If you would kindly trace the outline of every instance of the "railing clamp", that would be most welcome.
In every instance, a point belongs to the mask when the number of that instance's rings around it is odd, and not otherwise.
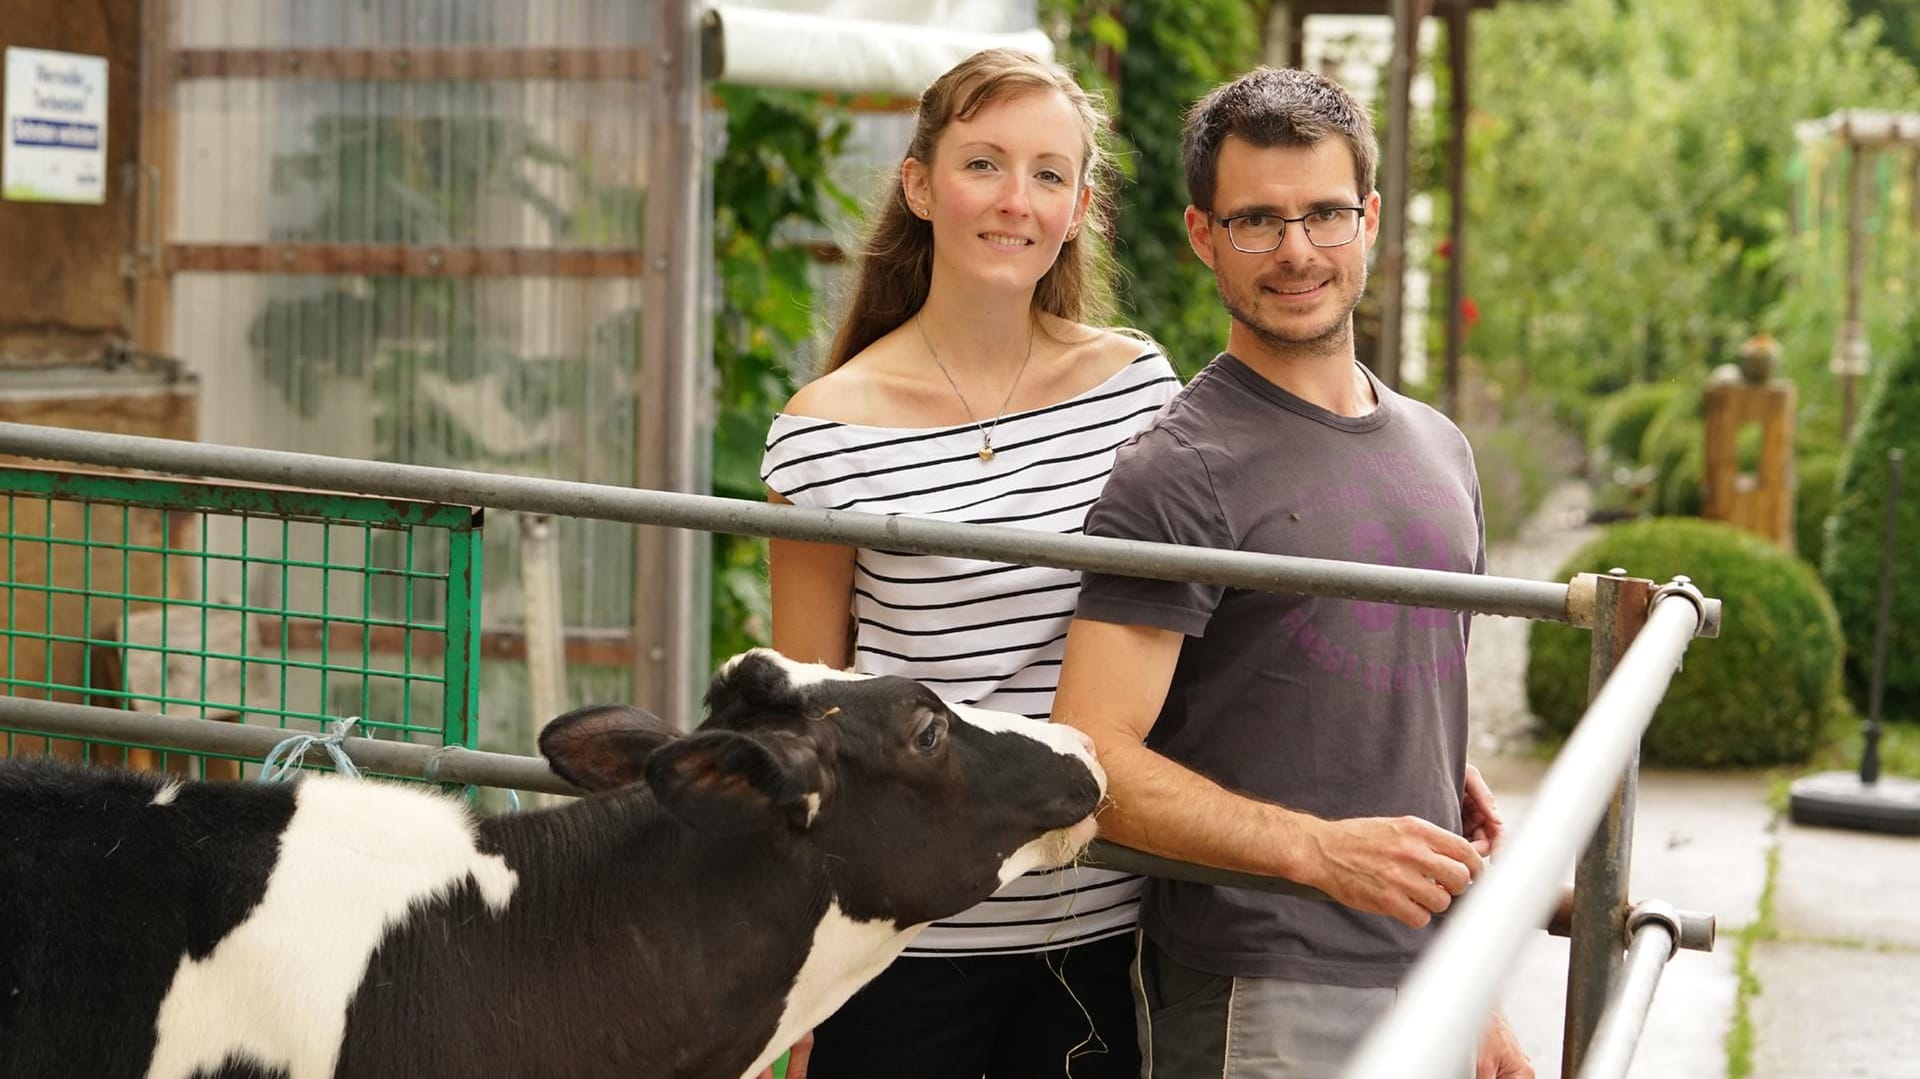
[[[1694,607],[1696,614],[1696,628],[1693,635],[1697,636],[1706,628],[1708,619],[1707,600],[1701,590],[1687,576],[1677,575],[1669,582],[1654,589],[1649,604],[1650,609],[1664,599],[1673,596],[1682,597]]]
[[[1680,913],[1669,903],[1662,900],[1646,900],[1635,905],[1628,913],[1625,921],[1626,943],[1630,945],[1638,930],[1650,922],[1656,922],[1664,926],[1670,934],[1670,949],[1668,959],[1672,959],[1680,949],[1682,927]]]

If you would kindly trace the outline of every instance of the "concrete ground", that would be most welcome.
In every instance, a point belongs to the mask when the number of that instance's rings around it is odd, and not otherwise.
[[[1735,1022],[1741,929],[1758,920],[1773,858],[1772,929],[1755,940],[1750,969],[1759,991],[1748,1001],[1753,1079],[1920,1079],[1920,840],[1795,826],[1770,806],[1771,778],[1761,773],[1650,771],[1641,775],[1630,894],[1718,916],[1719,940],[1713,953],[1683,951],[1668,963],[1630,1073],[1636,1079],[1717,1079],[1728,1074],[1727,1034]],[[1532,754],[1523,685],[1526,624],[1512,619],[1477,619],[1468,663],[1476,734],[1474,761],[1488,777],[1510,826],[1519,823],[1546,764]],[[1541,1078],[1559,1077],[1568,942],[1541,934],[1527,945],[1503,986],[1502,1001]],[[1594,533],[1584,525],[1585,491],[1573,485],[1556,492],[1517,538],[1488,552],[1491,573],[1551,580],[1567,555]]]

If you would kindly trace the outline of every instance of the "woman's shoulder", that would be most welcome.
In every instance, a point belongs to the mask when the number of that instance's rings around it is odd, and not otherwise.
[[[780,411],[787,416],[856,425],[883,425],[897,415],[900,396],[910,388],[911,381],[903,374],[895,334],[889,334],[835,368],[820,375],[799,388]]]
[[[1160,346],[1144,333],[1124,327],[1109,328],[1064,322],[1056,336],[1067,344],[1065,360],[1068,367],[1079,372],[1079,378],[1094,386],[1106,384],[1134,365],[1141,364],[1144,373],[1157,374],[1159,366],[1171,369]]]

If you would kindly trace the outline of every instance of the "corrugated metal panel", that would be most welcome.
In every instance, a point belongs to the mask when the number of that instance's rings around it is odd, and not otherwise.
[[[582,66],[643,63],[652,43],[655,6],[626,0],[380,0],[325,4],[285,1],[173,0],[181,76],[175,94],[178,140],[169,239],[197,261],[244,257],[251,272],[182,272],[175,277],[171,349],[201,374],[207,395],[201,437],[212,441],[622,484],[634,482],[641,284],[638,271],[646,174],[649,96],[643,76],[581,77]],[[634,624],[632,529],[567,521],[561,531],[563,605],[569,627],[627,631]],[[370,244],[445,249],[630,253],[629,275],[374,276],[364,272]],[[504,521],[487,530],[485,612],[490,626],[519,622],[517,530]],[[489,660],[486,715],[524,712],[518,664]],[[270,273],[295,243],[341,273]],[[628,671],[579,672],[600,696],[624,695]],[[534,77],[433,78],[451,62],[495,73],[531,68]],[[527,731],[522,727],[485,741],[524,746]]]

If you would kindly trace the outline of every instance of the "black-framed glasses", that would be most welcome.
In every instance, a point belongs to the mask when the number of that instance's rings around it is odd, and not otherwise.
[[[1270,252],[1280,247],[1288,224],[1300,223],[1311,246],[1331,248],[1347,245],[1357,238],[1365,211],[1365,206],[1321,207],[1299,217],[1286,217],[1264,212],[1252,212],[1214,219],[1227,230],[1231,245],[1239,252],[1253,254]]]

